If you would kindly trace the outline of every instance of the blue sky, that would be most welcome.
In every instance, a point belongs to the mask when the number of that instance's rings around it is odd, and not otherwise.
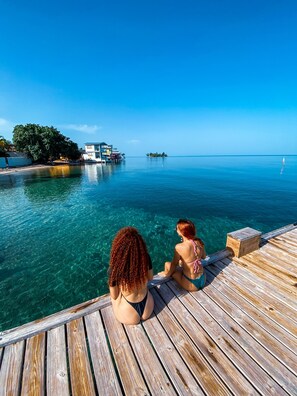
[[[170,155],[239,154],[297,154],[297,0],[210,0],[90,1],[40,1],[0,0],[0,134],[11,140],[13,127],[17,124],[35,123],[54,126],[81,146],[88,141],[103,141],[112,144],[127,155],[144,155],[148,152],[163,151]]]

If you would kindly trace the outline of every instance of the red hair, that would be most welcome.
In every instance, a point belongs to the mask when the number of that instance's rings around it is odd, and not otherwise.
[[[196,228],[193,222],[189,220],[185,219],[181,219],[177,221],[177,226],[181,234],[185,237],[189,239],[196,240],[200,243],[203,248],[204,244],[202,240],[200,238],[196,237]]]
[[[110,256],[109,277],[108,282],[109,286],[119,286],[125,290],[132,292],[142,287],[148,278],[148,271],[150,263],[150,258],[144,241],[142,237],[134,227],[123,227],[116,235],[112,244]]]

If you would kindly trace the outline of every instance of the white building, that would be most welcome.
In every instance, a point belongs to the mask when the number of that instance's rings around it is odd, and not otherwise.
[[[110,161],[110,157],[112,153],[112,145],[109,145],[104,142],[99,143],[97,142],[87,142],[89,143],[85,143],[85,154],[83,154],[83,157],[85,161],[91,162],[106,163],[106,162]]]

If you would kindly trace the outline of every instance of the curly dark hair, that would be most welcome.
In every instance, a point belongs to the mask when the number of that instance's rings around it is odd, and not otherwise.
[[[148,278],[148,271],[150,263],[150,257],[147,251],[146,244],[136,228],[132,227],[123,227],[116,235],[112,244],[110,256],[109,277],[108,282],[109,286],[119,286],[125,290],[131,292],[140,288],[144,285]]]

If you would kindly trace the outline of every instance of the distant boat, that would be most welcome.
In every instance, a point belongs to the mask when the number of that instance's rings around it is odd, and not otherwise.
[[[285,157],[283,157],[282,161],[282,165],[280,173],[282,175],[284,171],[285,167]]]

